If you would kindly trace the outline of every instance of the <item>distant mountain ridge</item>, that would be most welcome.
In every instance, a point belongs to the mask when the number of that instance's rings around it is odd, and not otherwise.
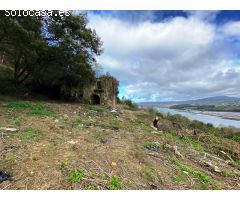
[[[223,96],[214,96],[216,97],[211,97],[199,99],[194,100],[178,101],[174,101],[156,102],[142,102],[138,103],[138,105],[143,106],[152,106],[169,105],[179,105],[183,104],[206,105],[214,105],[218,104],[229,103],[240,102],[240,98],[235,97]]]

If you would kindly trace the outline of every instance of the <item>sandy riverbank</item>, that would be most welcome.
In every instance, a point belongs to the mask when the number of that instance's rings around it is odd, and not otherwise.
[[[201,114],[203,114],[213,116],[219,117],[225,119],[235,120],[240,121],[240,112],[223,112],[207,111],[202,111]]]

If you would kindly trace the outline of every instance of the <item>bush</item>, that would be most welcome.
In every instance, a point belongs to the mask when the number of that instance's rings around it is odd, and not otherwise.
[[[84,176],[84,173],[81,169],[77,169],[79,170],[76,170],[71,173],[69,178],[70,182],[74,183],[81,182]]]
[[[115,175],[111,177],[110,176],[109,185],[109,189],[112,190],[118,190],[122,189],[122,185],[121,178]]]
[[[121,102],[121,104],[128,106],[124,108],[127,108],[125,109],[133,110],[137,110],[138,109],[138,105],[132,101],[133,100],[123,98],[120,102]]]

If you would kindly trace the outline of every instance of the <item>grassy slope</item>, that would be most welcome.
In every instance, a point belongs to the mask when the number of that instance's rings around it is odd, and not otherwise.
[[[16,133],[8,133],[0,130],[0,170],[10,171],[16,181],[11,183],[7,181],[0,183],[0,188],[9,189],[240,189],[239,168],[231,166],[222,161],[199,156],[199,152],[209,152],[220,157],[220,150],[223,150],[233,157],[237,164],[240,153],[240,144],[236,141],[224,138],[218,135],[208,132],[195,136],[192,130],[187,127],[179,131],[155,131],[150,125],[155,113],[145,110],[135,111],[123,110],[119,113],[111,113],[104,107],[54,102],[22,101],[4,97],[0,97],[0,127],[11,127],[19,129]],[[158,152],[146,150],[146,145],[151,145],[158,141]],[[173,150],[169,149],[169,145],[176,146],[184,158],[177,157]],[[216,172],[210,167],[206,167],[206,162],[218,166],[222,172]],[[162,117],[161,121],[165,122],[177,120],[169,117]]]

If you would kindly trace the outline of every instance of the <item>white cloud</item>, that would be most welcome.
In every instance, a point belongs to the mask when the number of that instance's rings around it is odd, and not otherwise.
[[[206,11],[199,10],[195,11],[184,11],[192,17],[198,18],[199,19],[207,21],[211,21],[215,20],[215,19],[217,15],[220,11],[213,10],[209,11]]]
[[[177,17],[160,22],[145,21],[134,23],[109,16],[90,14],[90,26],[95,29],[104,42],[104,51],[103,55],[99,57],[98,61],[104,68],[118,78],[125,88],[126,96],[138,100],[165,100],[195,98],[206,96],[221,95],[237,95],[240,91],[239,87],[240,79],[239,65],[234,59],[236,47],[230,43],[227,38],[230,34],[235,36],[239,33],[238,28],[239,24],[226,24],[219,32],[219,27],[205,20],[216,13],[207,14],[197,13],[191,14],[191,17],[186,18],[182,17]]]
[[[222,30],[225,35],[233,36],[237,36],[240,37],[240,22],[238,21],[234,22],[230,22],[226,24],[222,27]]]

